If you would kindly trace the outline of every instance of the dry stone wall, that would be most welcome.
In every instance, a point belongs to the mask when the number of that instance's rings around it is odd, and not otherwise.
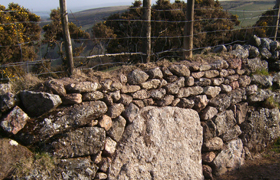
[[[46,92],[23,91],[16,95],[9,92],[9,85],[2,85],[2,91],[0,107],[2,113],[1,128],[1,141],[7,142],[7,138],[15,140],[22,145],[29,147],[35,147],[58,159],[54,163],[56,167],[49,172],[43,168],[36,168],[28,173],[28,177],[34,179],[142,179],[162,179],[167,177],[171,179],[204,179],[210,179],[215,175],[221,175],[227,171],[239,168],[246,158],[250,158],[252,153],[261,151],[280,136],[280,115],[278,107],[280,100],[280,92],[271,90],[280,88],[279,73],[272,76],[255,73],[268,68],[268,63],[257,58],[251,59],[232,58],[227,60],[219,60],[211,64],[194,65],[174,64],[168,67],[158,67],[147,70],[136,69],[126,75],[120,73],[117,80],[107,79],[101,82],[95,81],[79,81],[68,78],[45,81]],[[1,172],[1,177],[8,176],[12,171],[6,167],[5,172]]]

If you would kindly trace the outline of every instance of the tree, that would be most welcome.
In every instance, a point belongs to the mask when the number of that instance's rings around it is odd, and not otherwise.
[[[52,21],[51,23],[44,26],[43,25],[44,34],[44,38],[43,43],[47,44],[48,45],[47,50],[45,57],[46,57],[49,52],[49,48],[54,49],[57,45],[59,48],[59,52],[58,52],[61,57],[63,57],[63,31],[62,26],[60,13],[60,9],[58,7],[57,9],[53,9],[50,14],[50,18]],[[78,39],[89,39],[90,35],[86,32],[81,29],[81,27],[77,27],[74,23],[69,23],[69,28],[71,39],[75,39],[76,45],[75,43],[76,47],[73,50],[73,55],[76,56],[80,55],[83,51],[85,47],[85,42],[82,42]]]
[[[37,42],[40,38],[41,29],[38,23],[40,21],[40,17],[33,13],[32,13],[27,9],[19,5],[14,3],[10,3],[6,9],[4,5],[0,5],[0,63],[3,64],[22,61],[33,61],[36,57],[36,46]]]
[[[181,49],[183,45],[184,26],[186,19],[185,11],[186,3],[182,1],[175,1],[175,3],[170,3],[170,1],[164,0],[158,0],[155,5],[152,6],[152,53],[159,58],[163,54],[169,56],[175,56],[174,51]],[[222,10],[221,4],[217,1],[211,0],[196,0],[195,5],[195,13],[194,34],[197,34],[194,38],[194,48],[217,45],[217,44],[224,43],[231,41],[231,37],[232,35],[230,31],[239,23],[237,16],[232,15]],[[142,43],[142,36],[143,25],[141,21],[142,20],[143,12],[141,1],[135,1],[132,5],[126,12],[114,14],[105,19],[103,23],[106,27],[102,28],[111,30],[110,33],[115,34],[116,38],[108,43],[107,52],[111,53],[122,52],[137,52],[141,51]],[[99,38],[106,38],[107,34],[100,34]],[[95,30],[97,25],[93,26],[93,31]],[[212,32],[217,30],[220,32]]]

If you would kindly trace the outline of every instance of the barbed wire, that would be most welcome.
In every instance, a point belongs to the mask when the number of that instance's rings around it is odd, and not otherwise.
[[[134,35],[134,33],[129,31],[129,27],[127,27],[128,33],[123,37],[111,37],[107,38],[93,37],[89,39],[72,39],[78,45],[86,42],[90,45],[85,45],[85,49],[92,48],[87,50],[89,52],[83,52],[84,54],[75,56],[74,58],[77,63],[76,67],[83,69],[94,69],[99,68],[102,66],[127,65],[132,63],[129,57],[136,56],[142,57],[148,55],[139,50],[140,47],[138,39],[147,39],[144,36]],[[22,67],[27,73],[33,67],[37,65],[42,65],[44,72],[34,73],[37,75],[53,74],[65,72],[60,70],[54,71],[43,63],[53,63],[58,62],[62,63],[63,61],[62,55],[57,55],[59,58],[44,59],[41,55],[47,53],[46,46],[44,46],[47,42],[43,43],[40,39],[39,41],[32,41],[1,46],[0,48],[7,47],[19,46],[22,52],[22,46],[29,44],[36,44],[40,45],[39,51],[37,59],[33,61],[17,62],[0,65],[0,70],[6,68],[12,68],[20,77],[20,72],[17,72],[17,68]],[[152,56],[155,57],[155,61],[168,57],[182,57],[177,54],[189,50],[178,47],[173,48],[169,41],[173,39],[177,43],[182,46],[184,38],[189,37],[182,34],[165,35],[163,28],[162,35],[154,36],[150,36],[153,41],[162,40],[162,48],[158,47],[157,51],[153,50],[157,48],[152,45],[153,51]],[[237,43],[245,43],[248,35],[247,31],[259,28],[273,28],[276,26],[255,26],[245,27],[239,26],[232,29],[220,29],[193,33],[194,39],[204,34],[209,35],[209,34],[222,33],[232,33],[238,31],[245,31],[244,38],[235,39],[234,35],[232,35],[232,41],[225,43],[225,39],[224,35],[215,45],[210,46],[196,47],[191,50],[198,51],[208,47],[213,48],[221,44],[228,46]],[[157,26],[158,23],[162,23],[166,29],[171,24],[175,24],[174,28],[179,29],[183,26],[179,26],[179,24],[190,22],[185,20],[181,21],[174,21],[168,20],[168,15],[164,14],[163,20],[152,19],[150,22],[154,24],[153,26]],[[119,47],[124,49],[124,51],[119,53],[115,52],[109,54],[107,50],[109,43],[114,40],[124,40],[124,41],[128,47]],[[200,8],[196,8],[195,11],[204,10],[217,10],[229,12],[256,13],[260,13],[268,11],[275,11],[279,9],[257,10],[238,10],[232,9]],[[131,23],[136,23],[141,22],[141,26],[138,30],[137,34],[142,34],[143,28],[143,24],[148,21],[138,19],[114,19],[105,21],[109,23],[112,22],[124,23],[122,22]],[[249,17],[242,17],[238,18],[241,24],[248,20],[254,20],[260,18],[273,18],[277,15],[261,15],[263,14],[255,15],[255,14]],[[202,18],[193,20],[193,22],[212,21],[221,21],[225,20],[230,21],[236,20],[232,18]],[[34,23],[39,24],[43,22],[27,21],[7,23],[0,24],[0,26],[15,25],[21,23]],[[151,9],[155,12],[182,11],[185,13],[185,8],[180,8],[178,9],[170,9],[166,10],[158,9]],[[128,57],[127,62],[114,62],[115,57]],[[130,52],[129,46],[134,46],[134,52]],[[0,11],[0,13],[7,12],[23,12],[21,11]],[[1,72],[2,76],[1,80],[5,80],[6,77]],[[138,8],[127,8],[130,9],[140,9],[144,7]],[[172,56],[168,53],[174,53]],[[110,60],[106,60],[106,58],[111,58]],[[109,41],[106,43],[101,41]],[[59,44],[61,41],[57,41]],[[82,64],[85,62],[85,66]],[[157,32],[153,32],[156,33],[161,33]],[[169,47],[169,49],[165,48]]]

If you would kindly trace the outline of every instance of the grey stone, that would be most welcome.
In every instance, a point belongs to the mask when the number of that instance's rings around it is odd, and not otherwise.
[[[227,77],[229,74],[228,70],[224,69],[223,68],[220,72],[220,77]]]
[[[233,108],[234,116],[236,120],[239,125],[243,123],[246,119],[246,117],[248,110],[248,103],[246,102],[247,103],[242,103],[234,105]]]
[[[216,134],[217,130],[216,125],[212,120],[207,120],[209,121],[204,122],[206,121],[202,121],[201,124],[203,128],[203,138],[204,142],[205,142],[217,136],[217,132]]]
[[[132,123],[136,117],[139,111],[139,109],[135,104],[131,103],[130,103],[128,107],[126,108],[124,112],[124,116],[127,120],[128,122]]]
[[[206,96],[207,94],[207,97],[212,98],[216,97],[221,91],[221,88],[216,86],[217,87],[210,86],[206,86],[208,87],[205,87],[203,91]]]
[[[129,84],[135,85],[139,85],[144,82],[149,78],[149,77],[150,76],[143,71],[137,69],[128,74],[127,79]]]
[[[179,107],[184,108],[193,108],[194,107],[194,103],[195,103],[193,99],[181,98],[179,103],[178,104]]]
[[[125,93],[123,94],[129,93],[133,93],[140,90],[142,88],[140,86],[136,85],[128,85],[126,86],[122,86],[121,93]]]
[[[228,79],[230,83],[238,80],[239,79],[239,75],[237,73],[236,75],[232,75],[227,77],[226,79]]]
[[[273,41],[271,42],[270,43],[270,49],[272,52],[277,50],[278,48],[279,50],[280,45],[278,41]]]
[[[26,113],[20,108],[17,106],[15,107],[14,107],[12,111],[7,114],[2,120],[1,122],[1,126],[5,131],[13,134],[17,134],[26,124],[29,119],[30,119]]]
[[[218,45],[220,46],[216,46],[213,51],[214,53],[218,53],[225,52],[227,51],[227,47],[226,49],[225,45]]]
[[[194,78],[191,76],[187,78],[186,79],[185,85],[188,86],[193,86],[194,84]]]
[[[224,82],[224,78],[215,78],[212,80],[212,83],[214,86],[218,86],[222,84]]]
[[[262,48],[266,48],[266,49],[270,50],[270,43],[273,41],[268,38],[261,38],[261,46]]]
[[[45,84],[46,86],[52,93],[60,95],[64,95],[66,94],[66,90],[64,86],[64,83],[59,80],[55,79],[51,79],[53,80],[46,81]]]
[[[231,98],[233,98],[229,95],[225,94],[219,94],[219,95],[214,98],[213,98],[209,101],[209,105],[216,107],[218,110],[219,111],[221,112],[227,109],[231,104]]]
[[[151,79],[162,79],[163,78],[163,74],[159,67],[156,68],[152,69],[151,68],[148,72],[148,73]]]
[[[118,91],[122,89],[122,83],[118,81],[113,81],[113,83],[111,85],[109,90],[112,91]]]
[[[138,106],[140,108],[146,107],[145,106],[145,105],[143,101],[141,100],[133,100],[132,102]]]
[[[201,117],[202,120],[211,120],[218,112],[218,110],[216,108],[209,106],[205,108],[202,113],[200,117]]]
[[[230,52],[230,53],[236,57],[236,58],[245,59],[249,57],[249,50],[247,49],[236,49],[238,50],[234,50]]]
[[[209,164],[210,163],[215,159],[216,155],[215,153],[211,151],[212,152],[207,152],[202,154],[202,159],[203,163],[208,163]]]
[[[119,147],[116,151],[116,155],[108,171],[108,179],[123,179],[127,177],[134,179],[183,179],[187,177],[189,179],[203,179],[201,159],[202,131],[198,114],[194,111],[190,109],[183,109],[172,107],[156,108],[158,107],[146,107],[141,110],[132,124],[128,125],[124,138],[126,141],[120,143]]]
[[[221,136],[221,137],[225,143],[226,142],[227,142],[234,139],[238,138],[238,136],[242,134],[242,132],[239,126],[237,125],[235,125],[235,126],[229,129],[226,133]]]
[[[110,165],[111,165],[112,161],[110,157],[105,157],[107,158],[102,158],[102,160],[99,164],[99,170],[106,173],[107,172]]]
[[[98,173],[97,173],[95,178],[97,178],[99,180],[106,180],[107,178],[107,174],[105,173],[100,172]]]
[[[221,87],[221,92],[226,93],[228,93],[232,91],[232,87],[229,85],[225,85],[223,84],[219,87]]]
[[[166,88],[168,93],[171,94],[178,94],[178,93],[180,89],[180,88],[185,86],[185,78],[183,77],[182,76],[179,80],[173,83],[167,85]]]
[[[51,143],[52,151],[53,155],[60,158],[78,157],[92,155],[96,154],[104,149],[104,145],[106,136],[106,132],[103,128],[93,127],[85,127],[69,132],[65,133],[61,138],[55,140]]]
[[[115,104],[108,109],[108,114],[111,118],[115,118],[121,115],[121,114],[125,109],[123,104],[119,103],[120,104]]]
[[[198,79],[204,76],[205,74],[204,70],[203,72],[192,72],[192,77],[195,77],[193,78]]]
[[[227,172],[228,171],[239,169],[244,163],[244,159],[242,155],[243,147],[242,141],[239,139],[229,142],[226,146],[227,148],[219,153],[213,162],[215,171],[214,172],[215,175],[219,176]]]
[[[65,105],[79,104],[82,103],[82,94],[78,93],[70,93],[72,94],[67,94],[62,97],[61,96],[62,102],[62,104]]]
[[[238,58],[235,58],[227,60],[229,64],[229,68],[232,69],[241,69],[242,67],[242,59]]]
[[[249,69],[253,72],[256,72],[258,70],[268,70],[268,63],[265,61],[261,61],[261,59],[257,57],[258,58],[251,59],[247,59],[247,65]]]
[[[174,75],[166,77],[166,79],[168,83],[172,83],[178,80],[179,79],[178,76]]]
[[[141,100],[149,98],[149,94],[148,94],[147,90],[141,89],[143,90],[140,90],[134,93],[133,93],[132,97],[133,95],[133,99],[140,99]]]
[[[119,78],[121,83],[126,84],[127,82],[127,76],[123,74],[122,75],[121,73]]]
[[[2,83],[4,84],[0,84],[0,95],[3,95],[7,93],[12,91],[11,84],[7,83]]]
[[[55,95],[47,93],[40,92],[26,91],[21,91],[20,94],[21,101],[29,116],[34,117],[39,116],[52,110],[53,110],[61,104],[62,102],[61,98],[57,95]]]
[[[199,71],[206,71],[211,69],[211,65],[207,64],[203,64],[199,66]]]
[[[201,78],[197,81],[195,81],[195,85],[198,86],[210,86],[211,84],[211,79],[205,78]]]
[[[161,83],[162,82],[158,79],[152,79],[152,80],[145,82],[141,84],[142,88],[150,90],[148,89],[155,89],[159,87]]]
[[[160,106],[166,106],[171,105],[174,99],[174,96],[172,95],[167,95],[161,100],[157,101],[157,105]]]
[[[121,116],[117,117],[117,118],[113,120],[111,129],[107,132],[108,136],[110,137],[117,142],[119,142],[121,139],[125,129],[126,124],[126,120]]]
[[[246,88],[246,94],[248,95],[252,95],[257,93],[258,89],[257,85],[251,85],[247,87]]]
[[[111,128],[113,124],[112,125],[112,121],[111,117],[107,116],[108,115],[103,115],[101,120],[98,122],[99,126],[103,128],[107,131]]]
[[[166,67],[162,67],[162,69],[163,75],[166,77],[171,76],[174,74]]]
[[[89,179],[93,179],[96,175],[98,168],[90,159],[91,158],[75,158],[73,159],[62,159],[57,161],[59,161],[57,164],[53,174],[52,173],[53,177],[48,177],[51,179],[73,179],[77,180],[79,179],[84,180]],[[42,173],[39,170],[38,174]],[[48,174],[51,174],[47,172],[46,174],[50,175]]]
[[[157,90],[153,90],[150,92],[150,96],[154,99],[160,100],[161,99],[165,96],[166,92],[166,90],[162,88]]]
[[[245,87],[251,84],[251,78],[249,76],[243,75],[245,76],[241,76],[238,81],[240,86],[241,87]]]
[[[193,96],[198,95],[203,93],[203,88],[199,86],[193,86],[195,87],[182,88],[180,89],[177,96],[180,98],[185,97]]]
[[[104,97],[103,93],[99,91],[94,91],[96,92],[86,93],[82,94],[82,100],[85,101],[94,101],[99,100],[104,98]]]
[[[217,114],[213,121],[216,125],[217,129],[217,136],[221,136],[221,135],[225,134],[237,124],[235,117],[234,119],[234,114],[232,110],[227,110],[227,111]]]
[[[257,47],[253,46],[249,49],[249,58],[254,58],[258,57],[260,53]]]
[[[5,112],[11,109],[17,105],[19,101],[18,97],[15,95],[9,92],[8,93],[1,95],[0,96],[0,108],[1,112]]]
[[[189,77],[190,75],[190,71],[188,67],[184,65],[180,64],[178,65],[171,65],[169,68],[170,71],[174,74],[178,76],[180,76]]]
[[[120,100],[121,96],[119,89],[118,91],[113,92],[109,92],[108,95],[112,97],[110,98],[112,98],[114,102],[118,102]]]
[[[241,138],[244,144],[244,146],[248,147],[250,151],[255,152],[259,152],[263,150],[268,146],[274,142],[274,140],[280,137],[280,115],[279,110],[278,108],[272,109],[260,108],[262,109],[256,110],[250,110],[247,114],[248,120],[247,120],[240,125],[241,129],[243,133],[241,136]]]
[[[265,88],[267,88],[273,85],[273,78],[271,76],[267,76],[263,75],[254,74],[251,79],[252,83],[254,83],[260,85]]]
[[[220,72],[217,70],[207,70],[209,71],[205,71],[205,77],[208,78],[214,78],[220,75]]]
[[[123,105],[128,106],[133,100],[134,99],[130,96],[125,94],[121,94],[120,103],[125,104]]]
[[[251,43],[252,45],[257,47],[261,46],[261,38],[260,38],[255,35],[254,35],[252,39],[251,38]]]
[[[260,51],[260,53],[262,57],[262,58],[267,60],[272,57],[272,55],[270,51],[266,48],[262,48]]]
[[[204,178],[209,179],[213,179],[212,170],[212,168],[211,167],[207,165],[203,165],[203,172]]]
[[[96,82],[92,83],[94,82],[80,82],[78,83],[72,83],[68,85],[65,86],[65,90],[66,89],[68,93],[80,93],[93,92],[99,89],[102,86],[98,83]]]
[[[207,141],[203,144],[203,151],[212,151],[221,150],[223,147],[223,141],[222,139],[218,137],[215,137]]]
[[[105,103],[100,101],[91,101],[89,102],[85,102],[81,104],[76,104],[71,108],[66,107],[57,111],[51,113],[35,120],[34,123],[29,123],[17,134],[17,138],[21,140],[25,144],[32,144],[40,141],[42,142],[47,140],[57,134],[61,134],[65,131],[87,125],[94,119],[101,116],[107,112],[107,107]]]
[[[256,102],[260,102],[265,100],[271,96],[272,94],[270,90],[268,90],[260,89],[260,90],[255,93],[256,94],[251,95],[248,97],[248,101],[251,102],[255,103]]]
[[[206,95],[199,95],[197,96],[196,96],[193,98],[194,102],[194,106],[193,108],[199,112],[204,109],[207,105],[209,101],[210,100],[208,100]]]
[[[112,157],[116,150],[117,142],[116,142],[112,139],[109,137],[107,137],[105,141],[104,149],[103,151],[105,155]]]

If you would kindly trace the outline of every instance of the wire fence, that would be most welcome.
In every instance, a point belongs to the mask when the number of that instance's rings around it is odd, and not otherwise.
[[[98,36],[94,33],[88,38],[72,39],[74,55],[74,64],[76,68],[85,69],[95,69],[100,70],[118,65],[129,64],[144,62],[144,58],[147,54],[143,52],[143,40],[147,38],[145,35],[145,22],[147,21],[142,19],[143,7],[130,7],[126,12],[128,14],[117,13],[100,23],[100,26],[105,25],[113,30],[111,34],[105,34]],[[272,9],[272,4],[270,9],[260,10],[244,10],[208,8],[198,8],[194,9],[196,16],[194,20],[194,35],[193,33],[194,44],[193,53],[199,53],[207,47],[213,48],[219,45],[230,45],[238,43],[246,43],[253,34],[261,34],[273,39],[273,30],[277,26],[267,23],[257,24],[256,22],[261,19],[273,19],[277,18],[278,9]],[[61,50],[64,41],[56,41],[56,46],[50,48],[43,38],[44,32],[41,33],[41,38],[37,40],[32,40],[32,34],[27,35],[24,41],[20,41],[20,34],[16,30],[17,26],[21,24],[41,24],[41,22],[29,21],[20,21],[0,24],[0,31],[6,27],[13,26],[16,32],[15,37],[18,39],[9,44],[0,44],[0,52],[11,49],[18,50],[18,62],[8,60],[1,63],[0,70],[1,74],[0,79],[3,81],[8,81],[14,78],[18,78],[22,77],[27,73],[32,73],[39,76],[43,75],[58,74],[65,73],[65,56]],[[183,48],[184,40],[187,36],[184,33],[184,27],[187,22],[185,8],[183,5],[182,8],[172,9],[160,9],[152,8],[151,29],[151,61],[158,61],[165,58],[178,60],[183,58],[183,52],[191,50]],[[24,52],[31,49],[35,50],[36,56],[31,60],[27,60],[23,56]],[[211,15],[211,12],[216,14],[223,13],[229,14],[229,17],[224,17]],[[17,11],[0,11],[0,15],[7,13],[17,13]],[[236,19],[236,16],[230,16],[239,13],[245,15]],[[75,53],[75,49],[79,49],[79,53]],[[102,29],[107,32],[109,29]],[[265,13],[268,11],[272,13]],[[131,14],[135,16],[128,16]],[[239,21],[239,23],[232,24]],[[248,21],[251,23],[249,26]]]

